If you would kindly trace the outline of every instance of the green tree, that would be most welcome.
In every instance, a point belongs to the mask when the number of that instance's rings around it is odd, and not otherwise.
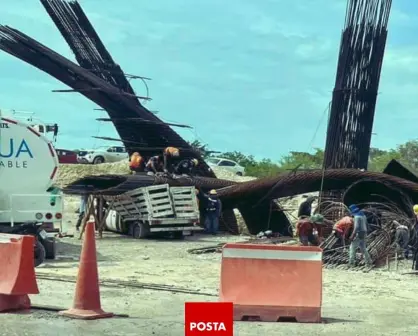
[[[324,156],[324,152],[322,149],[316,148],[313,154],[305,152],[290,152],[289,155],[283,157],[279,162],[280,167],[284,170],[292,170],[297,168],[302,170],[306,170],[321,169],[322,167]]]
[[[413,141],[409,141],[404,144],[398,146],[397,151],[400,155],[400,159],[410,167],[415,170],[418,170],[418,140],[411,140]]]
[[[209,154],[208,151],[207,144],[204,144],[199,141],[199,140],[195,140],[191,142],[188,142],[191,147],[200,153],[200,154],[203,158],[207,158]]]

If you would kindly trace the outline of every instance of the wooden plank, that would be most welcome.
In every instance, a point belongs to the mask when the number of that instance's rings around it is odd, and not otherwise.
[[[161,205],[153,206],[152,211],[152,212],[164,210],[169,210],[173,211],[173,207],[172,209],[171,204],[163,204],[165,205]]]
[[[165,193],[161,193],[149,195],[149,199],[154,200],[154,199],[158,199],[165,198],[169,200],[170,198],[170,194],[167,192],[163,192]]]
[[[157,218],[173,215],[173,211],[169,210],[170,211],[164,211],[156,213],[153,213],[152,216],[153,217]]]
[[[174,207],[179,206],[188,205],[193,207],[195,205],[193,201],[191,200],[183,200],[185,201],[181,200],[183,201],[175,201],[174,206]]]

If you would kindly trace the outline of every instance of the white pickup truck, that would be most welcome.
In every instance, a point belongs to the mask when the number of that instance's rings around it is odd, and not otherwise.
[[[111,210],[106,220],[106,226],[107,230],[130,235],[138,239],[145,238],[155,233],[170,233],[176,238],[182,238],[184,234],[202,230],[198,225],[200,217],[198,203],[194,187],[171,187],[167,184],[139,188],[125,193],[120,196],[109,196],[105,197]]]
[[[86,150],[82,150],[78,152],[77,156],[77,160],[79,163],[92,164],[96,164],[116,162],[124,160],[130,158],[124,147],[118,146],[114,146],[112,147],[101,147],[97,149]]]

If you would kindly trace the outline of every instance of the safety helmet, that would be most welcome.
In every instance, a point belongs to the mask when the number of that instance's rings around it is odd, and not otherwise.
[[[324,216],[323,216],[320,214],[316,214],[310,217],[310,221],[316,224],[323,224],[324,222]]]
[[[418,214],[418,204],[417,204],[413,206],[413,210],[415,214]]]
[[[133,156],[139,156],[141,155],[137,152],[135,152],[134,151]]]
[[[357,207],[358,206],[353,204],[348,207],[351,214],[354,214],[352,215],[359,213],[360,211],[361,210]]]
[[[197,166],[198,164],[198,160],[197,159],[193,159],[191,160],[194,166]]]
[[[215,189],[211,189],[213,190],[210,190],[209,194],[212,195],[217,195],[217,191]]]

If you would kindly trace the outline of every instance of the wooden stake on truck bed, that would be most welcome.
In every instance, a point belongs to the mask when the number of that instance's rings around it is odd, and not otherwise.
[[[82,221],[82,228],[80,232],[79,239],[81,240],[85,230],[87,222],[89,221],[91,216],[93,216],[95,221],[97,220],[95,214],[94,200],[94,196],[89,195],[87,201],[85,215]]]
[[[103,206],[105,201],[102,196],[94,197],[96,196],[89,196],[88,201],[86,207],[86,212],[82,222],[82,227],[79,238],[81,240],[85,230],[86,223],[90,220],[90,217],[93,216],[96,224],[98,233],[100,238],[102,238],[105,227],[106,220],[109,214],[111,208],[113,204],[114,200],[112,200],[107,209],[103,212]],[[97,206],[95,206],[95,198],[96,202]]]

